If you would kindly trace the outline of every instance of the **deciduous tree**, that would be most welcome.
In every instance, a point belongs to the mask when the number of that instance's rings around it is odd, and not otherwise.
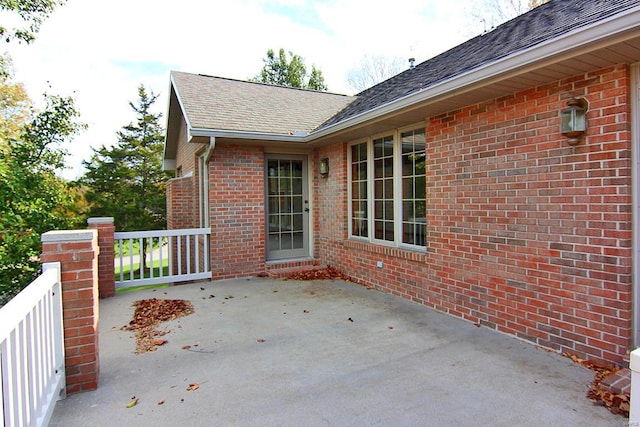
[[[464,27],[473,35],[482,32],[486,32],[499,25],[549,1],[550,0],[477,0],[471,7],[468,12],[467,23]]]
[[[31,107],[31,102],[23,85],[12,80],[13,72],[11,57],[4,55],[0,57],[0,67],[3,71],[0,75],[0,146],[6,144],[7,140],[20,134],[20,129],[28,120],[32,112]]]
[[[58,6],[64,4],[66,0],[0,0],[0,11],[5,12],[5,19],[23,24],[10,28],[0,23],[0,36],[8,42],[12,40],[22,41],[29,43],[35,39],[35,35],[39,30],[41,24],[54,10]]]
[[[74,208],[74,193],[67,182],[56,175],[64,167],[64,144],[84,127],[77,120],[79,116],[72,98],[44,94],[46,107],[41,112],[32,112],[31,103],[17,84],[11,82],[10,75],[0,80],[0,91],[3,113],[15,113],[9,121],[0,123],[0,132],[4,141],[0,146],[0,230],[0,305],[5,303],[35,278],[39,272],[40,234],[55,229],[77,226],[77,217],[68,215]]]
[[[347,82],[352,89],[358,93],[379,83],[399,73],[408,67],[408,58],[404,59],[399,57],[393,57],[381,55],[373,55],[365,54],[360,61],[360,63],[349,71],[347,75]]]
[[[69,228],[78,224],[77,206],[78,193],[69,183],[58,177],[57,173],[64,167],[65,143],[85,126],[78,121],[79,115],[72,98],[45,94],[45,109],[36,112],[22,85],[13,81],[13,71],[10,58],[4,54],[0,60],[0,306],[4,304],[36,277],[39,272],[40,234],[58,228]],[[0,0],[0,12],[3,12],[0,27],[0,37],[7,42],[15,41],[28,43],[33,41],[42,23],[58,5],[64,4],[65,0]],[[6,25],[6,21],[19,22],[17,26],[10,28]]]

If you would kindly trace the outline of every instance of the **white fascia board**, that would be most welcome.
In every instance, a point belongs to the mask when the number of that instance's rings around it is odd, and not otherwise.
[[[191,141],[192,137],[191,132],[191,125],[182,101],[180,97],[179,93],[176,89],[176,85],[174,79],[173,72],[170,75],[170,82],[169,103],[171,99],[171,92],[175,93],[175,96],[178,102],[179,107],[186,124],[187,141]]]
[[[187,136],[187,141],[191,140],[190,130],[191,128],[189,120],[185,112],[184,106],[177,90],[176,89],[176,85],[174,79],[173,73],[170,73],[169,95],[167,103],[167,125],[165,129],[169,128],[169,116],[171,113],[171,94],[174,93],[182,116],[186,122]],[[165,137],[163,149],[163,159],[168,160],[172,160],[173,163],[167,161],[167,169],[163,170],[175,170],[175,159],[167,159],[166,149],[167,145],[168,132],[165,130]],[[173,164],[173,166],[169,165]]]
[[[196,128],[194,129],[190,129],[189,135],[190,139],[193,137],[226,138],[259,140],[272,141],[277,141],[297,143],[303,143],[308,141],[308,137],[305,135],[292,135],[272,133],[245,131],[208,129],[202,128]]]
[[[176,86],[173,75],[172,73],[170,76],[171,87],[172,87],[181,110],[183,116],[186,123],[186,127],[187,129],[191,129],[191,125],[189,119],[186,114],[186,110],[182,101],[180,97],[179,93],[176,89]],[[171,91],[168,93],[171,94]]]
[[[538,67],[544,64],[545,60],[550,63],[555,62],[562,58],[575,55],[582,51],[589,51],[597,44],[619,37],[628,31],[640,28],[640,5],[595,23],[575,30],[516,53],[481,66],[388,103],[362,113],[310,134],[306,141],[311,141],[349,128],[394,112],[426,101],[458,92],[472,85],[491,80],[512,73],[520,73],[528,67]]]

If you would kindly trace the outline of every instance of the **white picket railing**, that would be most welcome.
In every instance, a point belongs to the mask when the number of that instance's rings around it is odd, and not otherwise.
[[[135,286],[165,283],[173,283],[191,280],[211,279],[211,272],[209,258],[209,244],[210,228],[194,228],[190,229],[160,230],[128,232],[116,232],[114,236],[116,251],[115,267],[119,272],[116,276],[116,288],[123,288]],[[144,268],[142,248],[146,248],[147,269]],[[167,273],[163,270],[165,262],[168,266]],[[123,271],[128,268],[128,273]]]
[[[62,309],[62,293],[60,277],[60,262],[43,264],[43,274],[0,309],[0,403],[0,417],[5,427],[44,426],[48,424],[57,400],[64,397],[65,385],[63,320]]]
[[[640,426],[640,348],[637,348],[630,353],[630,357],[629,368],[631,372],[630,408],[629,421],[628,426]]]

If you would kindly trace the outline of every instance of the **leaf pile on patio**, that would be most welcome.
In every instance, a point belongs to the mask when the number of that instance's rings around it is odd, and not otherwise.
[[[351,281],[350,277],[335,269],[331,267],[329,267],[322,269],[317,269],[302,271],[297,272],[287,276],[284,280],[303,280],[301,281],[310,280],[338,280]]]
[[[629,418],[630,404],[630,396],[627,394],[617,394],[605,389],[600,386],[601,382],[610,375],[621,369],[612,365],[605,366],[588,360],[584,360],[573,354],[565,353],[564,355],[579,364],[589,369],[595,373],[595,376],[589,387],[587,394],[587,398],[596,404],[605,406],[610,412],[624,416]]]
[[[167,329],[162,331],[156,330],[159,323],[179,318],[193,313],[193,307],[191,303],[185,300],[163,299],[152,298],[133,302],[135,309],[133,317],[129,324],[122,327],[121,330],[135,331],[136,345],[135,353],[138,354],[150,351],[155,351],[158,346],[166,344],[168,341],[162,337],[171,331]]]

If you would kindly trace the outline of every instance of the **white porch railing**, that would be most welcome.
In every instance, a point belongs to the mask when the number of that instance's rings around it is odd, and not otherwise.
[[[629,420],[629,426],[640,426],[640,348],[633,350],[630,354],[629,368],[631,372],[630,409]]]
[[[114,237],[116,249],[115,267],[117,271],[115,283],[117,289],[135,286],[165,283],[173,283],[191,280],[210,279],[211,275],[209,256],[209,244],[210,228],[194,228],[190,229],[162,230],[127,232],[115,232]],[[143,261],[143,253],[146,258],[147,269]]]
[[[37,426],[47,426],[57,400],[64,397],[65,384],[63,323],[62,308],[62,295],[59,263],[48,263],[43,265],[43,274],[0,309],[0,402],[0,418],[6,427]]]

